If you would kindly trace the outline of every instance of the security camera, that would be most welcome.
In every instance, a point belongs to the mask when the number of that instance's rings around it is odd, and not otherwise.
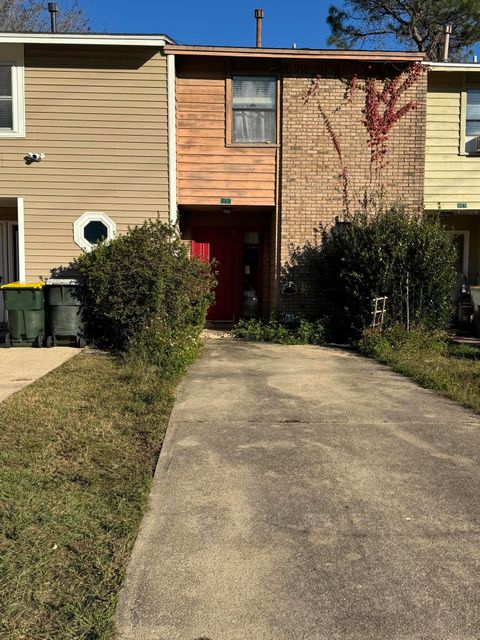
[[[26,164],[29,165],[35,162],[41,162],[45,157],[45,153],[41,152],[28,152],[26,156],[24,158]]]

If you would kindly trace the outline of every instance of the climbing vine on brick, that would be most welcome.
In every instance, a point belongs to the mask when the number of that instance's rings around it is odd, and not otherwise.
[[[335,131],[330,117],[322,105],[319,100],[318,108],[326,129],[337,155],[341,169],[339,176],[342,187],[342,198],[345,215],[349,215],[350,198],[349,193],[349,173],[344,158],[342,149],[339,138]],[[317,74],[312,80],[304,100],[305,104],[318,95],[321,85],[321,76]],[[353,89],[347,90],[344,101],[353,100],[353,93],[355,89],[352,78],[352,83]]]
[[[418,107],[414,99],[400,105],[402,96],[417,82],[426,70],[424,66],[418,63],[414,63],[392,78],[387,78],[382,81],[370,76],[362,83],[355,73],[350,80],[345,80],[346,90],[341,102],[329,115],[323,105],[320,98],[320,91],[322,84],[322,78],[319,73],[313,77],[304,99],[305,104],[315,99],[327,132],[337,155],[341,169],[339,176],[342,186],[342,197],[345,214],[349,214],[350,191],[349,184],[349,173],[341,143],[332,121],[332,116],[342,110],[345,106],[354,104],[354,98],[358,91],[362,91],[365,97],[362,111],[363,123],[369,136],[367,144],[370,150],[370,160],[371,174],[378,174],[387,165],[388,143],[389,137],[396,124],[410,112]]]
[[[366,79],[365,90],[364,124],[369,136],[368,145],[371,151],[371,163],[375,165],[377,169],[383,168],[386,163],[389,135],[396,124],[411,111],[417,108],[417,102],[412,100],[399,107],[399,101],[401,97],[410,87],[414,85],[425,71],[425,66],[416,63],[409,66],[405,72],[391,79],[386,79],[381,87],[375,78]]]

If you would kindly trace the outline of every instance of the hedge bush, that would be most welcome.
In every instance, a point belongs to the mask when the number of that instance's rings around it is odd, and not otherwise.
[[[450,296],[454,286],[456,252],[449,234],[437,219],[423,215],[413,215],[402,209],[393,208],[370,216],[364,213],[355,214],[350,221],[323,230],[320,251],[319,271],[317,275],[332,305],[335,319],[344,319],[343,332],[347,338],[358,337],[363,329],[371,324],[372,298],[387,296],[387,320],[389,324],[398,323],[405,325],[407,320],[407,280],[409,288],[408,300],[411,323],[421,325],[429,329],[441,328],[445,326],[451,306]]]
[[[177,356],[182,353],[188,359],[188,353],[194,349],[200,331],[203,327],[207,310],[212,300],[212,277],[209,265],[189,256],[186,246],[181,243],[174,228],[159,221],[147,221],[141,225],[131,229],[125,234],[111,241],[99,243],[93,250],[78,257],[72,265],[80,277],[79,295],[83,304],[86,323],[86,337],[100,347],[120,352],[134,351],[164,367],[169,366],[173,352]]]
[[[232,329],[232,335],[236,338],[244,341],[257,342],[268,342],[292,345],[301,345],[308,344],[321,345],[325,343],[325,331],[324,324],[319,320],[311,322],[301,318],[292,324],[287,324],[276,320],[273,318],[268,321],[263,321],[254,319],[241,321]]]

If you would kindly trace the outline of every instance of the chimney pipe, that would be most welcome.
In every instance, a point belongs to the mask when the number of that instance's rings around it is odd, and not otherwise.
[[[54,33],[57,31],[57,22],[56,18],[57,18],[56,14],[58,13],[58,8],[57,3],[52,2],[48,2],[48,11],[50,12],[51,28],[51,32]]]
[[[452,26],[450,25],[445,25],[444,30],[444,47],[443,62],[448,62],[449,60],[450,39],[452,31]]]
[[[264,15],[263,9],[255,9],[256,27],[256,47],[261,49],[262,45],[262,23]]]

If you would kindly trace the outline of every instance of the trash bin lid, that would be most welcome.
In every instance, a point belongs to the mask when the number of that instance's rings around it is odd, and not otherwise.
[[[15,289],[21,288],[34,289],[40,289],[44,287],[44,281],[32,283],[17,282],[13,282],[5,284],[0,286],[1,289],[10,289],[8,288]]]
[[[50,278],[46,280],[46,285],[68,286],[74,286],[79,284],[78,279],[66,279],[54,278]]]

